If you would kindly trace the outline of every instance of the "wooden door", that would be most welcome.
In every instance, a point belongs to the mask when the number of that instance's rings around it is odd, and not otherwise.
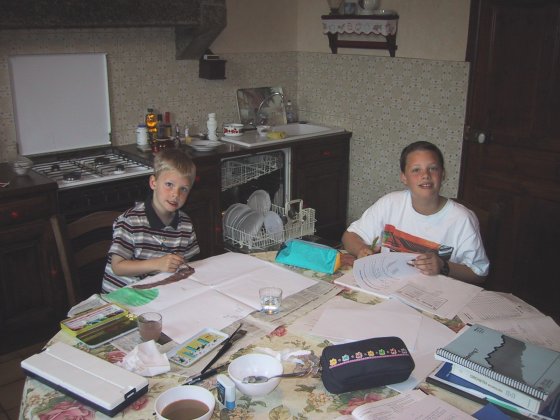
[[[471,67],[459,197],[486,208],[498,205],[502,213],[495,257],[491,264],[491,274],[486,288],[510,292],[534,305],[547,314],[560,316],[560,274],[558,261],[560,252],[560,0],[472,0],[467,57]]]

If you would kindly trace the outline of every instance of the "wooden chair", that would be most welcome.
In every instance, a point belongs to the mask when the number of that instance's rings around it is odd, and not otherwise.
[[[500,205],[496,203],[491,204],[487,209],[461,199],[454,198],[453,200],[463,205],[475,213],[479,222],[482,239],[486,253],[490,261],[490,275],[492,271],[492,262],[497,253],[498,243],[498,238],[499,234],[501,217],[502,213]]]
[[[68,298],[71,306],[101,291],[102,279],[107,259],[107,254],[112,240],[113,222],[122,213],[118,211],[99,211],[83,217],[66,225],[58,219],[52,220],[58,249],[66,281]]]

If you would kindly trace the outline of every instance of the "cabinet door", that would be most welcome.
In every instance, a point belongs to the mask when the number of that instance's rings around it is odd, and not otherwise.
[[[526,1],[491,0],[472,0],[471,5],[471,18],[467,58],[472,64],[471,69],[464,140],[460,195],[462,199],[483,208],[498,207],[503,209],[496,248],[485,288],[513,293],[550,315],[560,316],[558,270],[556,259],[560,252],[560,221],[558,214],[560,207],[560,39],[560,3],[556,0]]]
[[[65,285],[59,261],[50,220],[42,219],[3,229],[0,234],[0,286],[1,290],[0,301],[0,355],[51,337],[59,329],[59,321],[64,318],[67,309]]]
[[[208,165],[204,165],[197,162],[197,173],[194,186],[183,209],[189,216],[192,220],[199,244],[200,252],[196,259],[203,259],[223,252],[223,248],[221,218],[219,207],[219,196],[220,180],[218,172],[220,166],[216,164]]]
[[[294,147],[292,174],[292,198],[299,198],[303,200],[305,207],[315,208],[316,212],[316,234],[326,239],[340,240],[346,226],[348,190],[348,181],[349,136],[332,140],[322,140],[304,145],[300,147]]]

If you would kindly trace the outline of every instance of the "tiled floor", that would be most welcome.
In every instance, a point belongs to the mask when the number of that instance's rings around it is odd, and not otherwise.
[[[20,364],[22,360],[41,350],[46,342],[42,342],[9,354],[0,355],[0,420],[17,420],[19,417],[19,411],[23,387],[25,380],[25,375],[21,369]]]

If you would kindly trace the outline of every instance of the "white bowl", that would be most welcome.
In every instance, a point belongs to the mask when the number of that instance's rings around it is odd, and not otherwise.
[[[243,124],[233,123],[227,123],[229,124],[224,124],[223,129],[223,134],[229,137],[237,137],[242,135],[243,133],[243,129],[244,125]]]
[[[277,387],[281,378],[273,378],[266,382],[262,383],[242,383],[243,378],[253,375],[264,376],[271,376],[283,374],[283,367],[281,362],[274,357],[264,354],[253,353],[241,356],[231,362],[228,368],[228,373],[230,377],[235,384],[237,389],[245,395],[255,397],[267,395]]]
[[[208,411],[203,415],[195,419],[198,420],[207,420],[211,418],[215,407],[215,399],[212,393],[203,387],[190,385],[180,386],[171,388],[160,394],[155,403],[155,409],[156,415],[159,420],[166,420],[166,417],[163,417],[162,413],[165,408],[172,403],[181,400],[197,400],[203,403],[208,407]]]

